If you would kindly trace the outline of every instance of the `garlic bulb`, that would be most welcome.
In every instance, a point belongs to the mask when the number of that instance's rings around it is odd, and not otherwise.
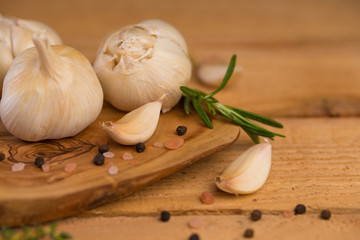
[[[270,171],[271,163],[271,144],[267,143],[260,143],[250,148],[244,152],[237,158],[227,166],[216,180],[216,184],[218,188],[226,192],[234,194],[246,194],[254,192],[261,188],[264,183],[265,183],[267,178]]]
[[[166,93],[162,108],[163,112],[169,111],[178,101],[182,94],[179,87],[186,84],[190,80],[191,72],[191,63],[188,55],[186,43],[180,33],[172,25],[160,20],[148,20],[138,24],[126,26],[115,32],[108,35],[103,41],[98,51],[94,64],[94,68],[102,85],[104,92],[105,100],[109,101],[113,106],[121,110],[130,111],[156,99]]]
[[[33,34],[33,40],[36,48],[31,48],[24,51],[15,59],[4,80],[3,95],[0,105],[0,112],[3,123],[9,132],[21,139],[28,141],[37,141],[47,139],[55,139],[73,136],[77,134],[95,120],[101,111],[103,102],[103,94],[101,86],[91,65],[84,55],[72,48],[64,45],[50,46],[45,33],[42,32]]]
[[[165,94],[156,101],[148,103],[128,113],[119,120],[114,123],[110,121],[102,123],[102,126],[112,139],[117,142],[124,145],[134,145],[140,142],[145,142],[152,136],[156,129],[159,120],[160,112],[162,106],[162,102],[165,97]]]
[[[3,80],[15,57],[19,54],[26,49],[34,46],[32,39],[32,33],[40,31],[46,31],[50,45],[57,45],[62,43],[60,38],[55,31],[46,25],[42,23],[36,21],[30,20],[25,20],[13,18],[7,18],[0,15],[0,98],[2,88]]]

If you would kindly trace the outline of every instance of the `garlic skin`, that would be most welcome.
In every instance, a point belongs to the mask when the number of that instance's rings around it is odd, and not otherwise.
[[[42,32],[33,34],[33,39],[35,46],[24,51],[16,57],[4,80],[3,92],[3,96],[0,103],[0,113],[2,121],[7,130],[15,136],[23,140],[30,141],[38,141],[48,139],[56,139],[73,136],[80,132],[95,120],[100,113],[103,102],[103,93],[98,79],[89,61],[78,51],[70,47],[62,45],[54,46],[50,46],[45,33]]]
[[[103,88],[105,99],[118,109],[125,111],[130,111],[157,99],[165,92],[166,96],[163,102],[162,111],[167,112],[178,102],[182,94],[179,87],[186,84],[190,79],[191,73],[191,65],[185,41],[179,32],[172,25],[160,20],[148,20],[138,24],[130,25],[124,27],[106,36],[99,48],[93,65]]]
[[[110,121],[102,123],[102,126],[111,138],[116,142],[123,145],[135,145],[140,142],[145,142],[152,136],[155,131],[158,124],[163,99],[165,98],[165,94],[156,101],[148,103],[124,115],[121,119],[114,123]]]
[[[250,148],[244,152],[237,158],[226,167],[220,175],[216,179],[216,186],[223,191],[233,194],[247,194],[252,193],[256,191],[261,188],[266,181],[270,171],[271,163],[271,152],[272,146],[268,143],[260,143]]]
[[[197,68],[197,76],[201,83],[210,87],[218,87],[221,83],[227,71],[228,65],[224,63],[201,63]],[[239,77],[241,72],[242,72],[242,68],[236,65],[233,74],[230,78],[237,78]]]
[[[59,45],[63,43],[60,38],[56,32],[45,24],[36,21],[30,20],[26,20],[14,18],[8,18],[0,15],[0,98],[2,88],[3,80],[13,61],[16,56],[26,49],[34,46],[32,39],[33,33],[40,31],[45,31],[47,35],[50,45]]]

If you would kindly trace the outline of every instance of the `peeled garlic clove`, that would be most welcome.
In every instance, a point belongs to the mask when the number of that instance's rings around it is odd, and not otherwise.
[[[202,83],[208,86],[214,87],[218,87],[221,83],[226,73],[228,66],[228,65],[220,63],[203,63],[198,66],[197,72],[197,76],[201,83]],[[232,78],[235,78],[239,76],[242,70],[239,66],[236,66],[233,73]]]
[[[12,62],[16,56],[26,49],[34,46],[32,39],[32,35],[36,32],[41,31],[45,31],[47,35],[49,43],[52,45],[58,45],[62,43],[60,38],[55,31],[46,25],[36,21],[28,20],[23,20],[14,18],[10,18],[4,17],[0,15],[0,81],[0,86],[2,86],[3,80],[6,74],[10,67]],[[0,90],[0,98],[1,94],[2,87]]]
[[[117,142],[123,145],[135,145],[140,142],[144,142],[148,140],[154,133],[158,123],[160,112],[162,106],[162,102],[166,95],[164,95],[156,101],[148,103],[126,114],[121,119],[114,123],[110,121],[108,122],[102,123],[102,126],[112,139]]]
[[[246,194],[254,192],[261,188],[264,183],[265,183],[267,178],[270,171],[271,163],[271,144],[267,143],[260,143],[250,148],[244,152],[237,158],[226,167],[220,175],[216,179],[216,184],[218,188],[226,192],[234,194]]]
[[[45,32],[33,34],[33,40],[36,48],[29,48],[17,56],[6,75],[3,88],[3,95],[0,104],[0,114],[4,125],[10,133],[23,140],[30,141],[38,141],[46,139],[55,139],[73,136],[77,134],[94,121],[101,112],[103,100],[103,93],[98,79],[90,63],[80,52],[70,47],[62,45],[54,46],[50,46]]]
[[[105,99],[118,109],[125,111],[131,111],[145,104],[156,100],[164,93],[166,93],[162,108],[163,112],[169,111],[178,101],[182,95],[179,87],[186,84],[190,79],[191,73],[191,63],[189,58],[185,41],[179,32],[172,26],[164,21],[156,20],[149,20],[137,24],[126,26],[108,35],[103,41],[99,48],[94,64],[94,68],[103,87]]]

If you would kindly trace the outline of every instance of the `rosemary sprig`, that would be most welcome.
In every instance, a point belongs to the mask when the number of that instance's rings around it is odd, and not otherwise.
[[[267,137],[273,140],[275,136],[284,137],[286,136],[264,129],[266,128],[261,127],[249,120],[250,119],[277,128],[283,128],[282,124],[274,120],[247,111],[222,104],[217,100],[213,96],[224,88],[229,80],[234,70],[236,61],[236,55],[233,55],[230,61],[229,66],[221,84],[216,90],[208,94],[198,90],[183,86],[179,87],[183,94],[185,99],[184,104],[184,110],[186,114],[190,114],[190,102],[203,121],[209,128],[213,129],[213,126],[203,106],[206,105],[213,116],[218,112],[222,115],[228,118],[238,125],[247,133],[254,143],[259,143],[259,136]]]
[[[56,233],[57,222],[53,222],[48,228],[45,228],[41,225],[37,225],[31,228],[32,227],[26,226],[22,226],[22,231],[14,230],[16,229],[6,227],[4,226],[1,227],[1,232],[0,239],[3,240],[38,240],[42,239],[61,240],[70,239],[73,237],[66,232]]]

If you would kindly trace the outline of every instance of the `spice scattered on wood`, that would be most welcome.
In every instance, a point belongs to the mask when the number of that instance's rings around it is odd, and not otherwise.
[[[125,160],[132,160],[133,159],[133,155],[130,153],[126,152],[122,155],[122,159]]]
[[[185,135],[187,131],[187,127],[185,126],[178,126],[176,130],[176,131],[179,136]]]
[[[43,172],[49,172],[50,171],[50,167],[48,163],[46,163],[41,166]]]
[[[0,152],[0,161],[3,161],[5,158],[5,154],[2,152]]]
[[[43,157],[36,157],[34,163],[37,167],[41,168],[42,166],[45,162]]]
[[[295,215],[294,211],[290,210],[286,210],[283,212],[283,216],[286,218],[290,218],[294,216]]]
[[[201,202],[205,204],[209,204],[209,205],[214,203],[215,200],[213,195],[209,192],[208,191],[204,191],[201,195],[200,198]]]
[[[189,240],[199,240],[200,239],[198,235],[199,234],[193,233],[189,238]]]
[[[306,208],[305,205],[301,204],[299,204],[295,207],[294,211],[296,215],[299,214],[304,214],[306,212]]]
[[[199,228],[203,226],[203,219],[199,217],[195,217],[195,218],[190,219],[188,223],[188,225],[190,228],[194,228],[195,229]]]
[[[244,237],[247,238],[252,238],[254,234],[254,233],[253,229],[246,229],[244,233]]]
[[[180,148],[184,143],[184,139],[180,137],[176,137],[171,139],[165,144],[166,149],[167,148],[173,150]]]
[[[161,215],[160,217],[161,221],[165,222],[169,221],[170,217],[170,213],[167,211],[163,211],[162,210]]]
[[[320,213],[322,214],[320,215],[322,219],[327,220],[329,220],[331,217],[331,212],[328,210],[324,210]]]
[[[162,148],[164,145],[160,142],[156,142],[152,145],[155,147]]]
[[[96,155],[93,160],[94,164],[99,166],[104,164],[105,160],[105,156],[104,158],[103,154],[100,154],[100,153]]]
[[[76,168],[78,166],[74,163],[69,163],[65,166],[64,170],[65,172],[70,173],[74,171]]]
[[[257,220],[261,219],[262,215],[262,212],[259,210],[253,210],[251,213],[251,220],[254,221],[259,221]]]
[[[99,152],[103,154],[104,153],[108,152],[109,150],[109,146],[106,144],[102,144],[104,145],[100,145],[98,149]]]
[[[139,153],[144,152],[146,148],[145,144],[140,142],[141,143],[137,143],[136,146],[136,151]]]
[[[113,165],[114,166],[112,166],[108,169],[108,173],[111,175],[116,175],[118,172],[118,168],[117,167]]]
[[[14,163],[16,164],[12,165],[12,168],[11,168],[13,172],[16,172],[23,171],[25,167],[25,164],[20,162],[21,163]]]
[[[103,153],[103,156],[107,158],[112,158],[116,155],[112,152],[108,152],[110,151]]]

